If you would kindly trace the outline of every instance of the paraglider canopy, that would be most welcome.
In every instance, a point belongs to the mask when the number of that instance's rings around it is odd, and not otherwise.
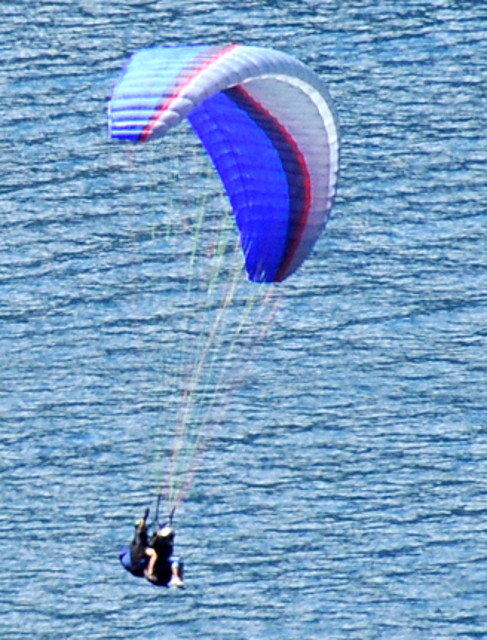
[[[291,56],[271,49],[234,45],[224,47],[206,46],[155,47],[140,51],[131,56],[119,76],[109,104],[109,130],[112,137],[141,143],[164,134],[184,118],[188,118],[214,163],[228,194],[239,230],[249,279],[260,282],[279,282],[291,275],[306,258],[327,222],[335,196],[338,168],[338,125],[326,87],[315,73]]]

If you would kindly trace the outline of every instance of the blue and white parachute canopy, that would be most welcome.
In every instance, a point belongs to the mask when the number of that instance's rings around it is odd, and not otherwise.
[[[277,282],[284,280],[298,268],[309,253],[328,220],[335,196],[338,170],[338,125],[327,89],[319,77],[305,65],[288,55],[271,49],[234,45],[227,46],[186,46],[149,48],[133,54],[126,63],[115,85],[109,105],[109,129],[111,137],[141,142],[160,136],[187,117],[213,161],[228,194],[239,230],[249,278],[254,281]]]

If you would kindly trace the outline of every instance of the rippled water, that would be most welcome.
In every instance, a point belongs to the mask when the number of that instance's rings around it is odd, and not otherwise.
[[[487,555],[486,285],[487,119],[485,111],[487,12],[484,3],[455,0],[351,2],[199,2],[133,1],[24,2],[2,3],[0,89],[2,96],[0,211],[0,530],[6,543],[0,595],[1,637],[67,638],[226,638],[230,639],[477,638],[487,637],[486,593]],[[311,65],[328,83],[342,123],[342,159],[339,195],[328,229],[305,267],[284,287],[280,312],[208,453],[178,514],[178,549],[187,562],[187,589],[183,592],[158,591],[124,573],[118,564],[117,551],[131,533],[131,524],[165,472],[174,430],[167,404],[172,386],[161,355],[171,335],[171,307],[178,285],[164,278],[172,258],[164,248],[161,210],[171,219],[185,204],[177,202],[169,186],[181,188],[164,141],[132,153],[106,139],[105,101],[127,53],[149,44],[238,41],[285,49]]]

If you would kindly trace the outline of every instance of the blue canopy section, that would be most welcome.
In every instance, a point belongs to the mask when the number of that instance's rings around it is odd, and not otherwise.
[[[301,216],[305,195],[305,186],[301,167],[294,147],[280,126],[269,113],[260,109],[240,88],[234,88],[210,97],[192,111],[188,117],[218,171],[228,193],[240,232],[249,278],[254,281],[275,282],[293,236],[293,222]]]

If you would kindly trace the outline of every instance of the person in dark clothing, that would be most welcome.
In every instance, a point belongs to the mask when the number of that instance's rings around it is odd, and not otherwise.
[[[153,584],[159,586],[175,586],[180,588],[184,587],[183,578],[183,565],[172,557],[175,533],[171,526],[166,525],[153,532],[149,541],[147,529],[147,520],[149,513],[148,508],[143,518],[135,523],[135,531],[133,539],[129,547],[125,547],[120,555],[120,560],[125,569],[137,577],[144,577]]]
[[[182,566],[177,560],[172,558],[175,533],[171,526],[165,525],[153,533],[146,552],[150,560],[144,572],[145,578],[154,584],[164,586],[172,586],[183,587],[183,571]]]

